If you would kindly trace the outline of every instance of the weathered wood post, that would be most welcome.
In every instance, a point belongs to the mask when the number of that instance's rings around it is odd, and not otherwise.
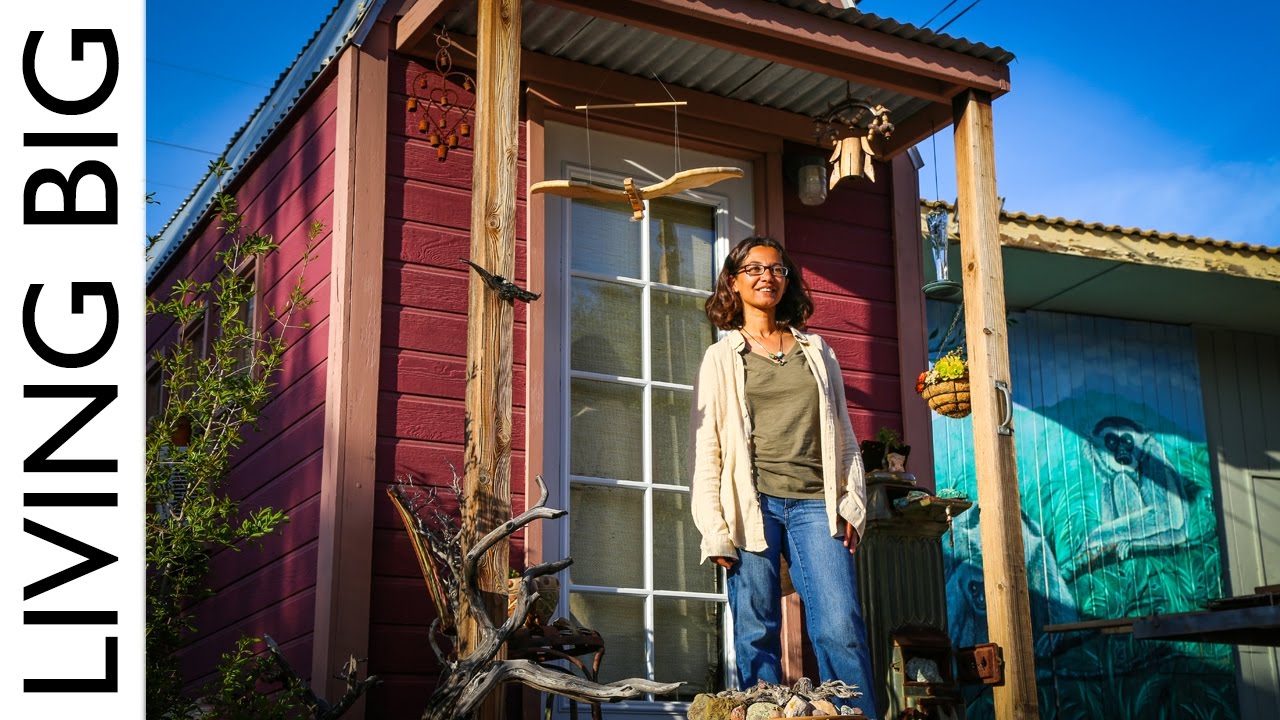
[[[476,67],[476,103],[470,248],[471,260],[495,274],[514,279],[521,4],[518,0],[479,0]],[[462,521],[463,552],[490,531],[511,517],[510,478],[512,423],[513,305],[490,290],[477,274],[472,273],[469,287],[465,424],[464,491],[467,511]],[[508,565],[508,544],[504,539],[483,559],[478,578],[487,608],[478,608],[500,621],[506,612],[505,582]],[[476,620],[464,594],[459,625],[459,656],[467,656],[481,642]],[[496,691],[481,711],[482,716],[501,717],[501,693]]]
[[[1004,683],[992,689],[997,720],[1038,718],[1028,587],[1022,537],[1021,513],[1010,396],[999,391],[997,382],[1008,388],[1010,376],[1002,263],[999,242],[999,207],[996,193],[991,99],[988,93],[970,90],[956,97],[953,107],[966,334],[972,398],[972,422],[989,638],[1004,651]],[[1008,432],[1000,432],[1003,422]]]

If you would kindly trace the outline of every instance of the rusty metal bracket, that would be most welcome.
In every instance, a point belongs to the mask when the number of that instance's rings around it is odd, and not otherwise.
[[[956,658],[957,678],[960,683],[966,685],[1003,685],[1004,680],[1003,667],[1004,663],[1002,650],[996,643],[987,643],[974,646],[956,649]]]

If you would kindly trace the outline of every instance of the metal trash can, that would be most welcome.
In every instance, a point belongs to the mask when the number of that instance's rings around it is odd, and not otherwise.
[[[958,705],[957,718],[963,717],[963,703],[955,681],[954,656],[949,640],[942,549],[943,537],[949,529],[949,520],[972,505],[968,500],[939,498],[920,491],[909,473],[878,471],[867,473],[867,529],[857,554],[859,593],[867,628],[876,687],[877,715],[884,720],[931,717],[949,718],[947,714],[913,715],[916,699],[945,689],[911,684],[905,679],[906,661],[898,658],[904,647],[926,653],[955,692]],[[929,701],[927,707],[943,707],[939,701]]]

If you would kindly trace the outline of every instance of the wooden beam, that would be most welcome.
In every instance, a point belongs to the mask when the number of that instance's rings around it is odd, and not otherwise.
[[[1268,605],[1217,610],[1210,610],[1152,616],[1134,620],[1132,630],[1135,639],[1226,643],[1256,646],[1280,647],[1280,606]]]
[[[997,96],[1010,89],[1007,66],[875,31],[774,3],[763,3],[752,0],[633,0],[625,3],[614,0],[543,0],[546,4],[696,42],[867,85],[940,102],[950,101],[956,86],[980,89]]]
[[[922,142],[950,125],[952,112],[950,104],[933,103],[911,115],[904,121],[895,124],[893,133],[884,142],[879,152],[879,159],[893,159],[910,148]]]
[[[583,112],[572,108],[584,100],[607,102],[631,99],[668,98],[668,90],[680,100],[688,100],[689,104],[679,109],[682,136],[699,133],[699,127],[687,120],[699,119],[714,123],[714,132],[707,132],[705,138],[762,151],[777,146],[779,137],[809,144],[814,142],[813,120],[806,116],[674,86],[663,86],[660,82],[525,50],[521,54],[521,72],[533,95],[544,103],[548,113],[583,118]],[[672,111],[635,109],[622,111],[591,111],[591,121],[614,121],[635,127],[671,127]],[[464,35],[450,34],[463,53],[474,55],[476,39]]]
[[[902,153],[891,162],[891,197],[893,217],[894,269],[898,333],[898,347],[903,439],[912,446],[911,461],[914,472],[928,489],[936,489],[936,480],[933,475],[932,419],[930,410],[924,401],[915,391],[915,382],[919,373],[928,368],[928,350],[924,330],[928,325],[923,291],[923,241],[920,227],[918,174],[908,155]]]
[[[470,247],[471,261],[504,278],[515,278],[515,229],[518,168],[521,0],[478,0],[475,129]],[[466,507],[461,529],[464,552],[490,531],[511,518],[510,475],[512,430],[513,306],[493,292],[478,275],[472,272],[469,286],[465,418],[464,491]],[[506,613],[506,583],[509,547],[504,539],[483,558],[477,580],[487,607],[479,609],[500,625]],[[471,608],[463,600],[459,629],[459,656],[467,656],[479,646],[482,638]],[[502,692],[495,692],[481,709],[482,717],[502,718]]]
[[[394,49],[399,52],[410,52],[426,38],[445,15],[460,4],[460,0],[417,0],[406,4],[396,21],[394,31]]]
[[[588,97],[601,102],[635,98],[666,98],[668,90],[690,103],[679,110],[682,136],[764,151],[783,139],[811,146],[815,141],[813,120],[808,116],[684,88],[662,85],[655,81],[525,50],[521,59],[521,71],[531,90],[546,106],[549,119],[581,122],[582,113],[570,107]],[[951,124],[951,107],[949,102],[932,103],[895,127],[894,133],[885,143],[878,157],[885,160],[891,159]],[[610,122],[634,129],[670,126],[670,110],[592,111],[591,124]],[[452,38],[465,54],[474,56],[475,38],[453,34]],[[734,154],[730,149],[709,148],[711,152]]]
[[[1012,400],[998,391],[997,382],[1011,388],[1002,265],[999,240],[999,207],[997,199],[990,95],[971,90],[955,100],[954,113],[959,222],[968,360],[971,384],[972,428],[978,499],[981,510],[980,527],[989,638],[1003,649],[1005,683],[992,689],[996,720],[1029,720],[1038,717],[1028,585],[1022,536],[1021,508],[1012,420]],[[1008,412],[1007,434],[999,432]]]
[[[332,676],[352,656],[367,657],[375,490],[375,460],[380,348],[387,145],[388,23],[378,22],[371,31],[363,47],[348,47],[338,59],[338,84],[328,350],[326,369],[325,429],[322,456],[314,644],[311,669],[312,686],[324,697],[337,698],[345,692],[345,683]],[[364,698],[349,711],[351,718],[363,718]]]
[[[525,498],[537,498],[540,492],[535,480],[538,473],[550,478],[558,477],[547,465],[545,456],[548,432],[544,418],[549,418],[558,405],[554,396],[548,405],[546,386],[547,373],[558,366],[547,360],[546,338],[550,336],[546,282],[547,254],[546,223],[547,196],[542,193],[527,195],[527,186],[517,190],[527,197],[526,211],[527,289],[542,295],[542,301],[531,303],[527,308],[525,405],[527,418],[537,418],[541,420],[525,422],[526,449],[525,454]],[[547,179],[546,174],[545,122],[542,101],[526,94],[525,107],[526,178],[528,186]],[[525,568],[544,562],[544,522],[536,522],[525,526]],[[538,717],[541,694],[526,685],[522,692],[522,717]],[[565,503],[552,503],[557,507],[563,507]]]

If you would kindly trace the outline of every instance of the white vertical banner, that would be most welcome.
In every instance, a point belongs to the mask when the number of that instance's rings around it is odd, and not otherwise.
[[[144,219],[143,141],[144,5],[139,1],[70,0],[9,4],[3,28],[4,132],[0,134],[5,255],[0,267],[0,319],[6,368],[0,414],[2,458],[0,545],[5,555],[0,620],[7,651],[0,655],[0,701],[6,717],[68,718],[79,717],[142,718],[144,713],[143,375]]]

